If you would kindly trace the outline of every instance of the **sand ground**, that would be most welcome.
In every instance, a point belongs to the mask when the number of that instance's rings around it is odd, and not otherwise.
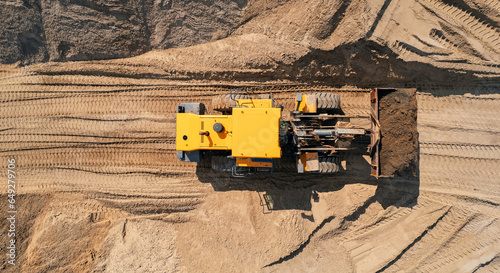
[[[152,51],[132,58],[73,62],[48,62],[29,65],[2,65],[0,77],[0,160],[6,173],[8,159],[15,158],[17,177],[17,266],[10,266],[5,255],[0,255],[1,269],[7,272],[435,272],[500,272],[500,65],[499,3],[487,0],[439,1],[432,0],[402,1],[284,1],[266,5],[258,1],[249,3],[243,23],[226,38],[189,47]],[[257,93],[273,92],[277,102],[290,109],[296,92],[331,92],[339,94],[345,114],[366,115],[369,110],[369,90],[374,87],[417,88],[418,178],[375,179],[366,174],[367,156],[353,154],[347,172],[332,176],[297,175],[286,166],[279,166],[272,176],[261,175],[243,180],[212,171],[207,165],[178,162],[175,152],[175,110],[180,102],[203,102],[211,113],[211,97],[241,86]],[[2,216],[0,252],[5,253],[8,222]],[[265,204],[271,197],[273,211]]]

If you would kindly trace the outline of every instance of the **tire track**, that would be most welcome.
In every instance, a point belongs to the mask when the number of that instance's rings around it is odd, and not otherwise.
[[[500,126],[500,110],[498,107],[498,98],[493,98],[485,97],[481,98],[453,96],[443,97],[436,97],[421,94],[417,95],[418,107],[418,127],[428,126],[450,130],[463,131],[482,131],[488,133],[498,133]]]
[[[392,266],[396,263],[399,262],[402,257],[406,255],[408,251],[409,251],[415,247],[415,245],[420,243],[422,239],[426,237],[428,233],[434,230],[438,224],[440,224],[443,219],[447,216],[450,210],[446,210],[442,216],[440,216],[437,220],[427,227],[425,229],[422,233],[418,236],[405,248],[393,259],[380,269],[376,271],[378,273],[383,272]]]
[[[431,98],[436,97],[462,97],[468,99],[487,100],[491,99],[495,100],[499,100],[498,91],[499,85],[497,80],[488,80],[488,78],[483,78],[481,81],[471,81],[470,84],[465,85],[423,82],[413,83],[407,83],[393,87],[410,88],[417,88],[417,100],[419,100],[423,97],[427,97]],[[488,95],[486,96],[479,96],[481,95]]]
[[[174,112],[176,108],[177,104],[168,98],[118,98],[111,96],[101,96],[97,97],[78,97],[74,99],[66,98],[52,99],[41,102],[28,101],[30,103],[12,103],[3,107],[2,116],[4,118],[36,117],[39,116],[46,117],[69,116],[102,115],[115,115],[123,113],[130,115],[144,114],[145,113],[157,115],[164,113]]]
[[[52,204],[52,209],[59,211],[68,211],[65,214],[81,217],[83,213],[88,215],[89,221],[94,222],[99,221],[100,218],[119,217],[129,217],[129,214],[154,216],[157,215],[185,213],[195,208],[200,202],[206,194],[203,189],[199,187],[190,189],[190,192],[182,192],[183,188],[173,188],[169,187],[169,192],[162,194],[154,193],[137,195],[132,191],[118,195],[109,195],[103,192],[93,192],[89,193],[71,192],[65,191],[63,194],[67,197],[73,195],[77,201],[69,201]],[[92,187],[86,190],[93,191]],[[81,199],[83,195],[86,199]]]
[[[496,193],[500,193],[500,185],[496,183],[500,171],[497,167],[500,163],[499,147],[495,145],[489,145],[451,144],[445,145],[432,143],[434,144],[422,144],[420,152],[420,176],[422,186],[431,186],[443,189],[447,187],[456,190],[468,190],[472,193],[492,194]]]
[[[431,202],[438,203],[455,207],[474,212],[491,217],[499,218],[500,214],[498,209],[498,205],[484,200],[480,197],[475,197],[467,195],[453,194],[448,193],[444,190],[440,191],[435,191],[422,186],[420,189],[419,201],[422,200],[427,200]]]
[[[367,236],[371,233],[382,228],[386,227],[390,225],[396,225],[397,222],[405,216],[411,213],[418,214],[422,209],[427,207],[430,203],[427,201],[419,202],[419,204],[410,209],[411,208],[402,208],[394,209],[391,211],[385,211],[383,215],[376,217],[373,222],[362,226],[354,227],[353,231],[346,234],[344,238],[347,240],[351,240],[362,237]]]
[[[469,32],[484,42],[496,52],[500,52],[500,34],[496,28],[482,22],[470,13],[462,10],[454,6],[445,4],[439,1],[435,0],[420,0],[419,2],[425,6],[431,9],[447,19],[456,23],[461,26]]]
[[[0,153],[6,153],[25,150],[58,149],[63,148],[95,148],[99,147],[128,148],[147,150],[155,150],[159,151],[163,150],[170,151],[175,150],[175,136],[132,138],[130,137],[106,137],[82,135],[45,134],[3,134],[0,143]]]
[[[134,109],[136,114],[147,107],[141,105],[150,105],[150,111],[160,108],[160,104],[169,112],[175,112],[176,106],[181,102],[198,101],[204,103],[211,109],[210,96],[231,92],[231,88],[216,86],[171,86],[167,87],[157,86],[142,88],[110,88],[96,92],[94,86],[83,86],[79,89],[68,90],[67,86],[62,85],[50,86],[50,93],[46,96],[44,92],[32,92],[40,89],[36,86],[30,86],[31,90],[26,91],[16,90],[10,90],[2,93],[1,99],[6,105],[7,118],[21,116],[15,112],[28,113],[32,112],[46,116],[69,115],[69,108],[78,114],[83,113],[78,107],[86,109],[89,114],[102,114],[104,113],[93,109],[114,109],[118,112],[126,108],[130,114],[130,109]],[[366,109],[360,110],[366,105],[359,105],[359,99],[352,99],[354,93],[366,93],[370,91],[358,89],[345,90],[324,86],[284,86],[271,87],[261,86],[250,86],[246,89],[257,94],[272,92],[277,94],[277,103],[282,104],[288,109],[292,109],[295,97],[293,93],[298,92],[328,91],[333,90],[340,93],[343,98],[343,107],[348,111],[357,107],[356,114],[361,112],[366,113]],[[185,93],[189,92],[193,96],[186,98]],[[132,102],[136,104],[134,108],[129,107]],[[110,82],[111,86],[116,86],[115,82]],[[72,82],[72,78],[65,80]],[[156,114],[163,111],[155,111]]]
[[[105,193],[112,192],[123,196],[129,194],[135,196],[139,187],[144,193],[149,195],[158,197],[159,193],[162,194],[166,192],[173,193],[179,192],[183,194],[190,193],[205,192],[203,185],[191,183],[189,179],[194,180],[193,174],[181,174],[173,176],[171,172],[160,173],[146,172],[136,172],[126,169],[121,172],[111,173],[88,172],[76,169],[58,168],[47,170],[48,169],[27,170],[23,170],[23,173],[29,173],[32,175],[23,177],[23,185],[22,190],[27,193],[48,192],[68,192],[85,194],[88,198],[93,199],[99,197],[103,197],[100,193]],[[69,182],[67,177],[73,178]]]
[[[175,114],[177,105],[182,102],[203,102],[212,113],[211,97],[243,85],[172,85],[170,80],[155,79],[155,81],[117,78],[111,81],[109,77],[76,75],[34,75],[25,81],[30,83],[5,87],[5,92],[0,92],[0,99],[5,108],[0,109],[2,126],[0,148],[4,157],[14,155],[20,163],[19,167],[25,175],[23,191],[34,192],[55,192],[84,194],[90,201],[82,206],[87,209],[89,220],[94,221],[119,213],[135,217],[157,217],[176,222],[186,221],[191,213],[212,189],[209,183],[200,183],[198,175],[203,172],[214,181],[233,181],[226,176],[210,173],[210,169],[177,160],[174,146]],[[424,234],[412,234],[406,246],[389,261],[387,270],[411,267],[410,257],[419,256],[426,262],[432,255],[423,250],[432,246],[435,251],[449,253],[447,244],[469,220],[466,210],[472,203],[474,212],[497,217],[498,208],[493,197],[500,192],[496,182],[499,173],[496,169],[500,159],[498,145],[481,145],[473,143],[431,142],[424,139],[420,145],[422,157],[419,204],[413,208],[395,207],[381,213],[382,209],[367,212],[359,219],[355,219],[339,233],[349,241],[362,240],[379,231],[410,223],[404,221],[411,215],[424,218],[427,213],[443,205],[452,206],[452,210]],[[486,130],[497,133],[498,99],[440,98],[419,95],[419,122],[421,126],[446,126],[457,129]],[[326,92],[339,94],[345,113],[353,115],[368,115],[369,90],[352,88],[348,90],[325,86],[290,85],[272,86],[254,84],[245,87],[259,95],[272,90],[278,104],[282,104],[288,112],[294,107],[295,92]],[[266,180],[267,184],[305,182],[295,175],[295,165],[277,165],[278,174]],[[367,183],[365,178],[335,176],[335,183]],[[258,186],[236,181],[231,185],[248,190]],[[332,182],[330,177],[302,184],[313,185]],[[429,85],[429,88],[446,92],[446,87]],[[464,125],[464,119],[483,119]],[[453,253],[445,257],[446,262],[455,259]],[[473,246],[464,243],[458,245],[473,250]],[[492,243],[484,240],[483,245],[488,248]],[[294,173],[284,175],[292,167]],[[257,177],[252,182],[264,179]]]
[[[408,253],[422,241],[430,231],[431,231],[446,217],[450,210],[450,206],[445,206],[441,204],[433,202],[423,206],[414,213],[409,213],[395,219],[361,237],[356,237],[349,240],[344,240],[344,246],[352,258],[352,262],[356,265],[356,271],[363,272],[381,272],[391,268],[400,261],[404,260]],[[395,229],[405,233],[405,237],[394,237],[392,231]],[[378,262],[371,262],[375,260]]]
[[[488,202],[500,203],[500,200],[497,195],[500,191],[500,186],[495,182],[498,182],[494,178],[490,179],[471,177],[473,178],[466,178],[458,176],[445,176],[442,174],[426,174],[421,175],[422,189],[430,190],[443,193],[467,195],[469,191],[470,196],[475,198],[482,199]]]
[[[125,167],[134,169],[138,167],[177,170],[184,170],[186,171],[194,169],[193,163],[182,162],[178,160],[174,149],[164,151],[127,148],[75,148],[66,148],[43,150],[32,150],[26,151],[10,152],[8,156],[1,156],[5,159],[8,157],[14,157],[18,163],[18,168],[28,169],[37,168],[54,168],[58,167],[77,168],[94,168],[99,171],[104,170],[109,167]]]
[[[498,111],[496,104],[500,101],[500,97],[496,96],[478,96],[470,95],[466,96],[450,95],[444,97],[440,97],[434,96],[428,93],[418,93],[417,98],[419,102],[419,109],[425,112],[432,111],[432,112],[441,111],[443,107],[454,109],[460,109],[466,111],[480,112],[486,110],[490,111],[494,110]],[[474,93],[474,90],[465,90],[469,93]],[[492,88],[498,88],[498,86],[493,85]],[[477,106],[482,106],[478,109]]]
[[[442,45],[446,48],[450,49],[452,51],[447,55],[453,55],[453,53],[460,52],[467,54],[473,60],[467,60],[463,67],[465,69],[474,70],[481,73],[490,74],[494,75],[500,72],[499,66],[486,61],[485,57],[483,56],[467,42],[461,37],[456,38],[456,36],[460,34],[452,33],[445,33],[450,36],[448,37],[440,30],[432,28],[428,36]]]
[[[495,0],[477,0],[473,1],[477,4],[478,4],[478,2],[483,5],[495,11],[497,11],[497,15],[500,15],[500,2],[499,2]]]
[[[457,190],[461,191],[470,192],[471,196],[481,194],[493,197],[500,194],[500,185],[497,183],[500,172],[497,167],[500,163],[500,159],[492,159],[470,158],[437,155],[421,155],[420,162],[420,181],[423,188],[432,186],[443,190],[448,189],[450,194]],[[496,196],[496,203],[500,201]]]
[[[467,178],[476,176],[494,178],[495,176],[500,174],[500,170],[493,166],[499,166],[500,160],[496,158],[492,159],[488,158],[466,157],[460,156],[440,155],[432,154],[421,154],[421,168],[423,172],[435,173],[435,172],[439,173],[457,175],[462,176]]]
[[[500,160],[500,145],[486,145],[463,143],[455,143],[433,142],[419,142],[420,154],[426,155],[447,156],[465,158],[476,158],[496,160]]]
[[[65,192],[66,198],[63,199],[70,198],[72,194],[76,200],[74,201],[66,200],[64,201],[54,202],[50,204],[50,210],[64,212],[64,214],[69,216],[80,217],[85,214],[87,214],[88,220],[91,222],[98,222],[102,219],[109,219],[122,217],[127,215],[124,211],[105,206],[100,202],[96,200],[86,199],[80,200],[82,195],[78,194],[66,193]]]
[[[497,235],[500,231],[500,230],[497,220],[482,229],[480,233],[476,231],[472,239],[470,235],[460,240],[456,240],[456,242],[450,242],[447,251],[441,251],[436,253],[433,257],[434,262],[429,261],[424,265],[417,269],[417,272],[435,272],[439,271],[443,272],[457,270],[461,267],[459,266],[476,259],[485,249],[493,247],[497,244],[500,239]]]
[[[421,266],[429,261],[435,254],[447,249],[445,246],[451,240],[456,237],[457,233],[469,224],[471,217],[465,212],[452,207],[447,215],[417,243],[412,248],[408,250],[402,258],[392,265],[395,269],[400,268],[405,268],[406,271],[411,272],[417,271]],[[445,260],[442,262],[449,262]]]

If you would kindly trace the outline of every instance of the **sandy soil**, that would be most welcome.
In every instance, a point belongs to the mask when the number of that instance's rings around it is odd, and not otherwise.
[[[40,63],[28,66],[4,65],[0,66],[0,163],[15,157],[17,164],[17,266],[7,265],[6,255],[0,255],[0,268],[6,272],[408,272],[498,272],[500,268],[500,182],[500,71],[499,6],[496,1],[479,0],[449,1],[250,1],[243,13],[241,25],[227,38],[189,47],[153,51],[132,58],[100,61]],[[199,165],[177,161],[175,153],[175,109],[180,102],[203,102],[211,113],[211,98],[237,87],[244,87],[257,93],[273,92],[278,103],[290,110],[296,92],[332,92],[340,95],[345,114],[367,115],[369,110],[369,89],[375,87],[416,88],[418,155],[417,178],[370,178],[366,154],[352,154],[347,159],[347,171],[333,176],[295,175],[286,164],[279,165],[274,175],[260,175],[243,180],[212,171],[205,163]],[[6,252],[8,221],[3,216],[0,221],[1,238],[0,253]],[[357,120],[358,125],[367,126],[366,120]]]

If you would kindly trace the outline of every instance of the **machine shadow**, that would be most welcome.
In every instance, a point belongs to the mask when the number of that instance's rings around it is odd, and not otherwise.
[[[416,170],[415,177],[405,177],[383,178],[379,178],[379,179],[375,196],[376,200],[382,205],[384,209],[390,206],[403,207],[407,207],[411,208],[418,204],[419,191],[420,187],[420,146],[419,135],[417,135],[417,158],[412,164]]]
[[[312,174],[304,173],[299,175],[289,162],[277,162],[277,169],[272,173],[258,173],[241,178],[234,178],[231,174],[213,170],[208,162],[201,161],[196,168],[196,175],[201,183],[210,183],[214,191],[252,191],[258,193],[264,212],[276,210],[299,210],[310,211],[314,202],[319,202],[320,197],[318,193],[339,191],[349,184],[361,184],[377,186],[375,193],[374,200],[379,202],[385,208],[390,206],[405,207],[413,207],[416,203],[419,193],[419,178],[384,178],[376,179],[370,175],[370,165],[366,159],[366,154],[350,154],[345,159],[343,168],[348,169],[334,174]],[[310,216],[304,214],[303,218],[310,220]]]

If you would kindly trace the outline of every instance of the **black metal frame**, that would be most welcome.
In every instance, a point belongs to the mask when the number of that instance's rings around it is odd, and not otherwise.
[[[236,88],[230,90],[230,97],[233,101],[237,102],[237,101],[234,97],[235,94],[236,96],[236,93],[245,93],[250,96],[250,99],[256,99],[251,97],[253,96],[251,95],[255,95],[255,92],[250,90],[245,90],[242,88]],[[272,101],[272,107],[274,107],[274,98],[272,92],[269,92],[270,96],[270,98]],[[242,107],[242,105],[239,105],[239,107]],[[247,107],[249,106],[244,106]],[[238,105],[237,103],[236,105]]]

